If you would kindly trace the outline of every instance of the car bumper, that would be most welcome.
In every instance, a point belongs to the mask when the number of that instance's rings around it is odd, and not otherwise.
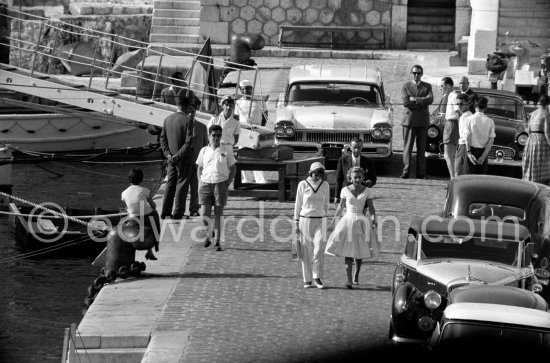
[[[487,163],[492,166],[513,167],[517,167],[521,168],[522,166],[522,161],[520,160],[509,160],[501,159],[499,160],[490,158]],[[444,156],[443,154],[426,152],[425,155],[427,160],[440,160],[444,161]]]
[[[343,150],[346,144],[342,143],[319,143],[296,141],[288,141],[284,139],[277,139],[277,145],[284,145],[293,147],[295,153],[304,153],[321,152],[323,156],[325,156],[326,160],[338,160],[343,154]],[[387,160],[392,156],[393,152],[392,143],[365,143],[361,154],[373,160]]]

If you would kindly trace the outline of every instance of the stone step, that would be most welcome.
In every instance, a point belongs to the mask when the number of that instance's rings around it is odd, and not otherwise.
[[[409,24],[407,27],[407,31],[412,33],[413,32],[424,32],[445,33],[454,34],[455,29],[453,25],[448,25],[426,24]]]
[[[443,0],[409,0],[408,3],[408,7],[411,8],[450,8],[454,9],[456,5],[455,6],[455,1]]]
[[[522,18],[518,18],[500,17],[499,20],[499,28],[507,28],[511,31],[509,37],[513,38],[520,34],[524,36],[530,36],[549,37],[550,33],[550,19],[546,18],[534,18],[527,20]]]
[[[431,8],[420,8],[408,7],[407,14],[408,12],[408,16],[427,16],[444,17],[442,16],[449,17],[453,17],[454,19],[455,13],[455,9],[453,8],[429,7]]]
[[[153,18],[157,17],[172,18],[199,18],[200,16],[200,10],[182,10],[178,9],[174,10],[168,9],[154,9],[153,12]]]
[[[199,35],[185,34],[158,34],[150,33],[150,41],[151,43],[155,42],[160,43],[192,43],[194,44],[199,43]]]
[[[420,16],[408,16],[407,21],[408,25],[415,24],[420,24],[425,25],[423,24],[438,25],[453,25],[454,27],[454,16],[453,18],[447,17],[440,17]]]
[[[118,4],[113,5],[111,4],[101,4],[87,1],[85,2],[71,3],[69,7],[71,14],[76,15],[126,15],[147,14],[151,14],[153,11],[153,7],[149,5]]]
[[[422,41],[407,41],[407,49],[424,49],[428,50],[437,49],[454,50],[454,43],[448,42],[444,42],[436,41],[432,42]]]
[[[199,35],[200,27],[196,26],[151,26],[151,34],[165,34],[176,35],[174,34],[183,35]]]
[[[182,1],[184,0],[176,1],[158,0],[154,2],[154,9],[170,9],[179,10],[177,9],[186,10],[196,10],[200,11],[201,7],[201,1]]]
[[[76,362],[96,363],[115,362],[141,362],[142,359],[146,351],[146,348],[116,348],[114,349],[76,349]]]
[[[154,17],[152,20],[152,26],[199,26],[199,21],[201,21],[197,18],[179,18],[159,17]]]
[[[415,41],[428,42],[449,42],[454,43],[454,33],[447,33],[425,32],[408,32],[406,38],[408,43],[410,41],[417,42]]]
[[[527,9],[535,11],[538,9],[548,11],[548,6],[547,1],[535,0],[524,0],[520,1],[516,0],[499,0],[499,6],[501,11],[504,10],[518,9],[523,10]]]

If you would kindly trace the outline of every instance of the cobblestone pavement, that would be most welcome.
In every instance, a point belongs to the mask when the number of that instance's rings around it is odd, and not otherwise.
[[[289,243],[277,242],[269,230],[274,230],[279,237],[288,237],[291,223],[275,219],[281,216],[292,217],[293,203],[261,202],[252,198],[230,198],[225,215],[236,219],[227,223],[223,252],[215,252],[212,247],[205,249],[199,241],[191,245],[188,261],[180,270],[180,277],[161,317],[157,322],[155,332],[188,330],[189,336],[182,362],[288,362],[361,361],[374,358],[387,359],[396,354],[387,338],[392,273],[402,248],[408,224],[414,216],[437,213],[443,206],[448,179],[442,175],[425,180],[400,180],[402,138],[399,123],[403,112],[399,102],[400,86],[408,79],[411,66],[417,63],[423,64],[427,80],[437,83],[441,77],[456,71],[456,77],[464,73],[464,68],[456,69],[429,68],[439,62],[448,64],[448,55],[431,57],[415,55],[383,60],[372,60],[367,63],[380,67],[384,75],[386,91],[394,99],[395,109],[394,146],[397,152],[389,161],[388,169],[373,189],[378,217],[387,220],[379,228],[382,236],[383,252],[380,256],[364,263],[358,287],[351,290],[345,288],[345,272],[342,259],[326,256],[323,280],[328,289],[302,289],[301,263],[290,259]],[[290,65],[325,62],[338,64],[344,60],[291,58],[283,59],[257,58],[259,67],[271,67],[273,73],[266,87],[272,102],[282,90]],[[265,225],[261,228],[248,217],[264,216]],[[266,238],[244,243],[243,239],[253,239],[261,230]],[[439,87],[433,86],[439,100]],[[350,63],[365,62],[351,59]],[[332,215],[336,206],[331,206]]]

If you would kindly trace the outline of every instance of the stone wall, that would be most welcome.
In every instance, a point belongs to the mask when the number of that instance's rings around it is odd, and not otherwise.
[[[233,34],[251,33],[263,35],[267,46],[276,46],[278,42],[279,25],[314,25],[321,26],[334,25],[357,26],[376,26],[383,25],[392,28],[392,3],[397,0],[249,0],[201,0],[200,31],[201,41],[209,37],[214,44],[228,44]],[[348,42],[359,40],[363,43],[379,43],[381,34],[366,32],[357,34],[352,33],[343,35]],[[311,43],[328,41],[329,35],[325,32],[310,32],[303,40]],[[292,36],[302,38],[301,34],[290,35],[289,40]]]
[[[11,40],[12,50],[10,54],[10,63],[28,69],[32,68],[33,51],[38,40],[40,45],[39,50],[44,52],[45,49],[56,47],[77,42],[85,41],[95,48],[97,43],[98,54],[98,60],[108,61],[117,59],[120,55],[137,46],[144,46],[143,42],[148,43],[152,17],[152,6],[144,7],[139,12],[132,7],[114,7],[121,10],[124,14],[117,14],[112,8],[110,14],[100,15],[106,5],[92,7],[82,4],[90,15],[64,15],[56,19],[46,19],[42,31],[40,22],[23,21],[15,20],[11,21],[11,38],[17,40]],[[58,61],[52,61],[53,69],[49,65],[49,57],[38,55],[35,61],[35,70],[41,72],[47,72],[49,67],[52,73],[63,73],[64,69]],[[124,44],[112,47],[108,35],[100,40],[73,26],[94,30],[129,39],[118,38],[117,41]],[[24,12],[29,12],[39,16],[43,16],[43,10],[37,9],[23,9]],[[57,32],[47,24],[80,34]],[[20,39],[23,51],[16,50],[18,45]]]

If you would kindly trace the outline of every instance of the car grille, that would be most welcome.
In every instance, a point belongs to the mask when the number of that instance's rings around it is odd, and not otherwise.
[[[495,153],[496,155],[496,151],[500,149],[504,152],[504,156],[503,159],[506,160],[513,160],[515,156],[516,152],[514,148],[496,145],[493,145],[488,155],[489,158],[494,159],[496,158]]]
[[[355,138],[359,137],[363,139],[364,143],[370,143],[374,142],[381,143],[388,143],[391,141],[387,139],[378,139],[374,140],[370,134],[350,133],[345,132],[341,133],[335,132],[330,132],[297,132],[294,136],[289,138],[285,138],[285,140],[292,141],[303,141],[325,143],[349,143]]]
[[[448,287],[448,294],[450,294],[454,289],[469,285],[469,283],[459,283],[452,285]]]

